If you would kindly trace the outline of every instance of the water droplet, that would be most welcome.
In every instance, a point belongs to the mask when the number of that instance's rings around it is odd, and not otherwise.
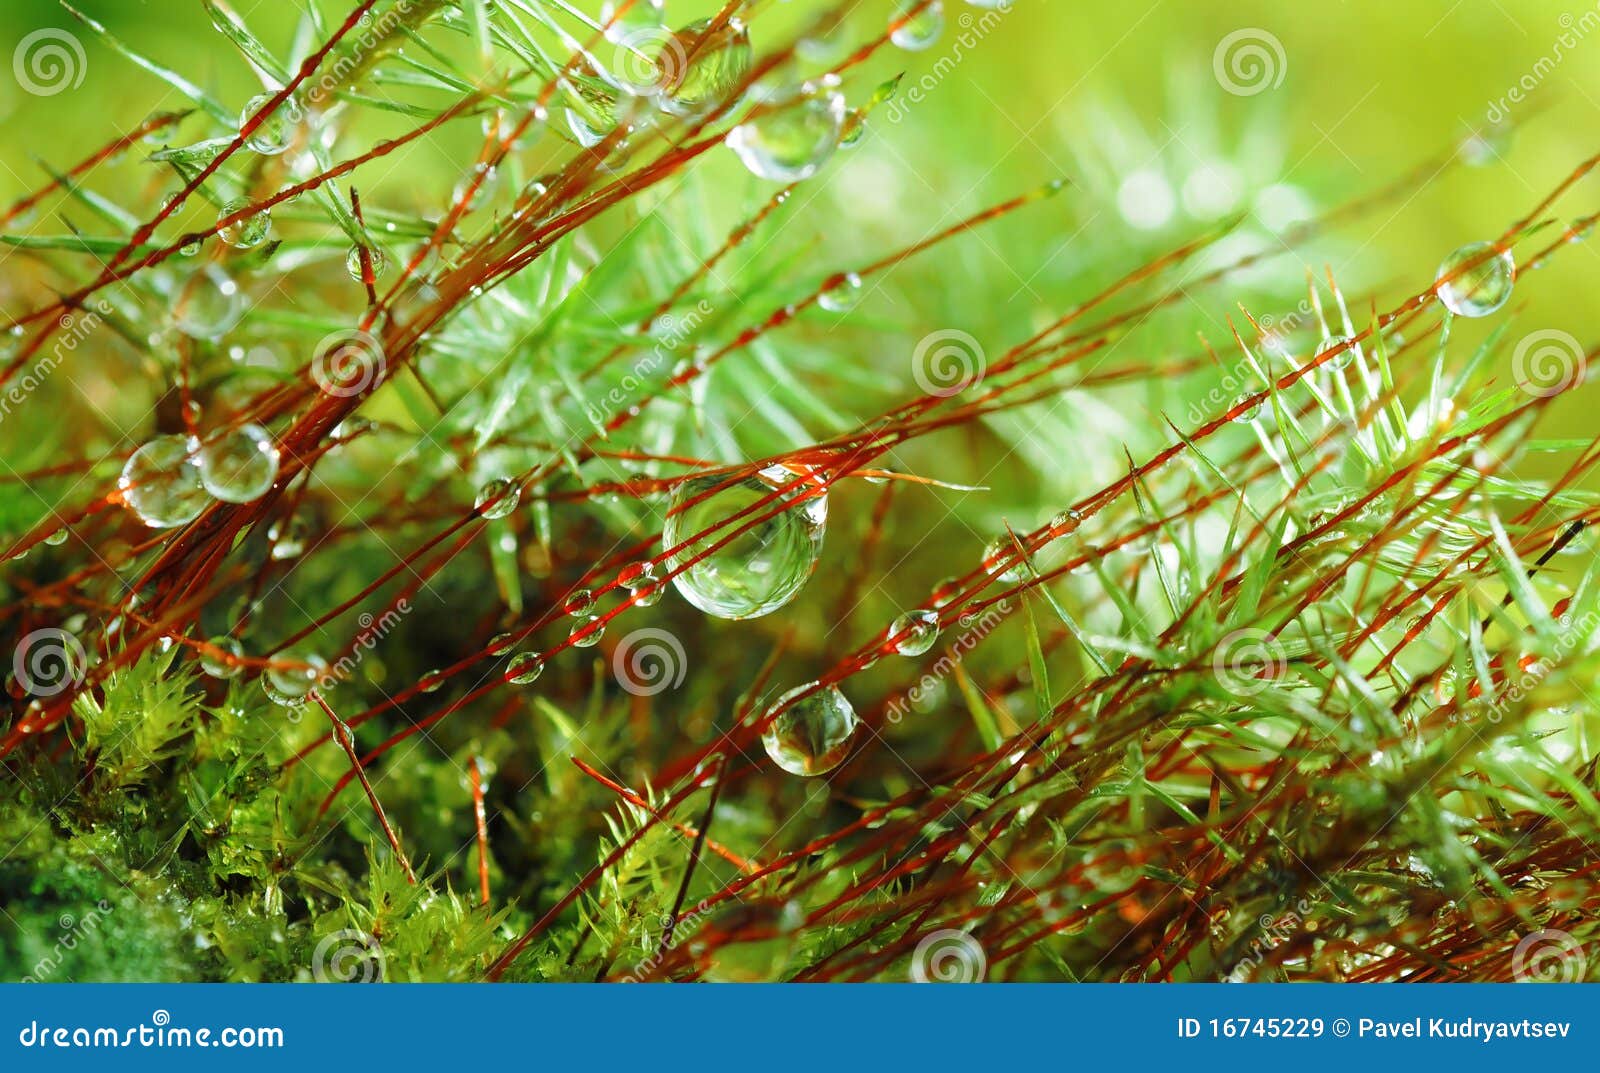
[[[894,29],[889,38],[895,46],[908,51],[920,51],[931,47],[943,33],[944,20],[941,0],[933,0],[928,5],[910,16],[908,20]],[[899,0],[891,17],[891,24],[905,17],[914,10],[920,0]]]
[[[660,583],[637,589],[631,598],[632,605],[640,607],[650,607],[659,602],[665,590],[665,585]]]
[[[220,228],[219,235],[225,243],[238,248],[247,249],[260,245],[267,235],[270,227],[270,210],[265,209]],[[219,211],[219,220],[248,209],[252,205],[249,198],[238,198],[226,202]]]
[[[279,472],[279,452],[270,434],[258,425],[248,424],[224,432],[203,444],[196,455],[201,482],[207,492],[217,499],[233,503],[247,503],[258,499],[270,489]]]
[[[853,707],[836,686],[828,686],[796,701],[781,712],[762,734],[762,742],[770,758],[783,770],[799,776],[820,775],[837,767],[847,754],[859,722]],[[769,713],[798,695],[814,688],[814,682],[789,691],[766,709]]]
[[[949,577],[937,584],[933,589],[931,603],[934,608],[941,608],[949,605],[963,590],[961,579],[954,577]]]
[[[712,19],[698,20],[684,27],[663,44],[656,61],[665,105],[672,111],[683,114],[719,105],[742,81],[751,66],[752,50],[747,28],[742,20],[731,17],[723,26],[708,34]]]
[[[544,661],[537,653],[523,652],[515,655],[507,663],[508,680],[513,684],[524,685],[534,682],[544,670]]]
[[[423,694],[430,694],[436,692],[444,685],[445,677],[440,669],[433,669],[424,674],[418,683],[419,692]]]
[[[601,616],[597,614],[588,614],[580,617],[574,624],[569,634],[573,646],[581,648],[590,647],[598,644],[602,637],[605,629],[604,625],[595,626],[600,620]],[[584,633],[585,629],[590,632]]]
[[[244,144],[252,151],[264,155],[276,155],[282,153],[289,145],[288,129],[283,117],[290,107],[289,101],[285,100],[251,132]],[[270,102],[274,94],[264,93],[251,98],[245,105],[240,117],[241,131],[247,121]]]
[[[244,668],[241,664],[213,654],[209,652],[202,652],[200,662],[202,670],[213,678],[222,679],[230,679],[239,675]],[[208,644],[228,656],[237,658],[243,656],[243,646],[236,638],[226,635],[209,638]]]
[[[1031,576],[1032,569],[1027,557],[1014,540],[1009,536],[992,541],[984,550],[983,567],[987,573],[998,577],[1001,581],[1010,582],[1023,581]]]
[[[709,615],[736,620],[759,617],[786,605],[804,586],[820,558],[827,514],[826,494],[817,478],[775,465],[755,476],[732,481],[724,475],[698,477],[682,483],[673,496],[663,534],[663,546],[675,550],[668,558],[673,584],[684,598]],[[781,501],[771,496],[780,488],[788,488]]]
[[[172,295],[172,316],[174,325],[184,334],[194,338],[216,339],[236,325],[243,312],[243,297],[236,282],[221,268],[214,264],[206,264],[194,271]]]
[[[1359,348],[1359,344],[1354,344],[1336,354],[1323,363],[1323,367],[1337,371],[1348,367],[1353,360]],[[1328,338],[1317,349],[1315,357],[1319,359],[1324,355],[1351,341],[1353,337],[1346,335],[1339,335]]]
[[[268,667],[262,677],[263,691],[274,702],[284,706],[297,707],[304,702],[312,690],[327,671],[327,663],[316,654],[287,652],[274,657],[274,663]]]
[[[570,616],[578,616],[588,614],[595,605],[595,597],[591,589],[581,588],[570,593],[563,605],[563,611]]]
[[[200,472],[191,455],[191,442],[185,437],[173,435],[153,438],[128,457],[118,482],[124,502],[145,524],[154,528],[165,528],[183,524],[198,516],[210,500],[201,482]]]
[[[861,143],[866,132],[867,126],[865,115],[858,109],[853,109],[847,113],[844,130],[839,141],[839,149],[851,150]]]
[[[516,508],[520,499],[520,487],[508,479],[494,479],[483,485],[477,494],[475,502],[475,510],[483,517],[489,519],[499,519],[510,515]]]
[[[386,269],[387,259],[386,255],[380,247],[372,246],[353,245],[347,253],[345,264],[350,277],[359,282],[366,282],[362,261],[362,253],[365,249],[371,268],[371,277],[374,281],[382,277]]]
[[[937,640],[940,630],[939,616],[932,610],[918,609],[903,614],[895,619],[890,626],[889,635],[895,638],[894,647],[898,654],[910,657],[920,656],[928,651]]]
[[[1494,313],[1508,301],[1512,291],[1516,272],[1514,260],[1509,250],[1493,253],[1494,245],[1488,242],[1475,242],[1462,247],[1445,259],[1438,272],[1437,294],[1441,302],[1455,314],[1467,317],[1482,317]]]
[[[820,307],[831,312],[845,312],[853,308],[860,300],[863,285],[860,277],[854,273],[848,273],[837,282],[820,293],[817,300]]]
[[[271,558],[276,561],[291,559],[300,555],[304,550],[306,540],[309,533],[309,525],[299,517],[293,517],[286,523],[277,520],[269,526],[267,533],[268,538],[272,543]]]
[[[1076,531],[1082,523],[1082,515],[1077,509],[1069,508],[1056,514],[1050,519],[1049,528],[1055,536],[1067,535]]]
[[[842,94],[824,92],[785,104],[741,124],[728,134],[726,143],[754,175],[767,180],[790,183],[809,178],[817,172],[837,148],[846,110]]]
[[[613,42],[633,42],[640,39],[653,40],[655,36],[650,32],[659,30],[662,25],[663,13],[663,0],[636,0],[621,11],[623,5],[610,0],[606,0],[600,8],[600,19],[606,38]]]
[[[1254,421],[1259,415],[1261,411],[1261,403],[1257,401],[1241,410],[1231,419],[1236,423],[1248,424]],[[1235,398],[1233,406],[1239,406],[1248,402],[1252,399],[1254,393],[1244,393]]]
[[[53,531],[43,538],[43,543],[48,546],[59,546],[65,543],[69,534],[67,528],[63,527]]]
[[[621,585],[631,592],[636,592],[651,585],[656,580],[656,570],[653,562],[645,561],[630,564],[619,571],[618,580]]]

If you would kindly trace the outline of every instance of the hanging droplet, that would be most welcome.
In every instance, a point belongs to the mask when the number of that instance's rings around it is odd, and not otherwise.
[[[1445,259],[1438,272],[1437,294],[1441,302],[1455,314],[1467,317],[1482,317],[1494,313],[1508,301],[1512,291],[1516,272],[1515,263],[1509,249],[1494,253],[1494,244],[1489,242],[1475,242],[1462,247]]]
[[[287,100],[282,103],[255,128],[246,139],[245,144],[250,150],[262,155],[277,155],[286,150],[290,142],[287,126],[283,119],[283,114],[290,106]],[[271,101],[275,94],[263,93],[250,99],[241,112],[240,121],[241,131],[247,121]]]
[[[843,95],[826,91],[786,104],[778,105],[771,111],[742,123],[728,134],[726,142],[750,171],[759,178],[786,183],[798,182],[814,175],[837,149],[846,109]]]
[[[196,455],[202,486],[216,499],[234,503],[247,503],[258,499],[270,489],[279,472],[279,451],[270,434],[258,425],[247,424],[224,432],[203,444]]]
[[[1261,409],[1260,401],[1257,401],[1240,410],[1232,419],[1235,423],[1246,424],[1253,422],[1259,414]],[[1253,393],[1245,393],[1237,397],[1234,401],[1233,406],[1238,406],[1249,402],[1253,398]]]
[[[508,681],[513,684],[522,685],[530,684],[538,678],[544,669],[544,661],[538,654],[530,652],[521,652],[512,657],[507,664]]]
[[[1020,582],[1032,576],[1032,569],[1027,556],[1012,538],[1008,536],[992,541],[984,550],[983,567],[986,572],[1006,582]]]
[[[1355,357],[1359,344],[1353,344],[1322,362],[1322,367],[1337,371],[1348,367]],[[1319,345],[1316,352],[1317,359],[1352,341],[1353,337],[1346,335],[1338,335],[1329,338]]]
[[[380,247],[360,244],[351,247],[347,254],[345,264],[351,278],[359,282],[366,282],[367,278],[364,272],[362,255],[364,250],[371,267],[371,278],[374,282],[383,275],[388,261],[386,255]]]
[[[69,536],[69,532],[66,526],[53,531],[43,538],[43,543],[48,546],[59,546],[65,543]]]
[[[739,620],[765,615],[788,603],[801,590],[815,568],[822,548],[827,513],[826,491],[820,481],[809,473],[798,474],[782,466],[773,466],[755,476],[731,481],[724,475],[698,477],[682,483],[673,496],[663,534],[663,546],[674,550],[667,559],[677,591],[694,606],[716,617]],[[786,487],[780,499],[773,492]]]
[[[718,29],[709,33],[713,19],[702,19],[685,26],[664,42],[655,62],[659,73],[658,83],[664,94],[663,103],[671,110],[680,114],[699,111],[722,103],[744,78],[752,62],[752,48],[745,23],[737,18],[731,18]]]
[[[221,268],[214,264],[205,264],[192,273],[173,294],[171,315],[178,330],[193,338],[216,339],[234,327],[243,313],[243,297],[236,282]]]
[[[895,46],[908,51],[920,51],[931,47],[942,34],[944,22],[941,0],[933,0],[920,10],[911,14],[921,0],[899,0],[891,17],[891,24],[907,19],[890,33],[890,39]]]
[[[940,630],[939,616],[933,611],[925,609],[917,609],[901,615],[892,622],[889,631],[896,652],[901,655],[911,657],[919,656],[927,652],[937,640]]]
[[[422,676],[418,683],[418,691],[423,694],[430,694],[436,692],[443,686],[445,679],[443,672],[438,669],[432,669]]]
[[[579,617],[568,634],[574,647],[591,647],[598,644],[602,637],[605,629],[604,625],[595,625],[600,622],[601,616],[597,614],[590,614]]]
[[[221,228],[219,234],[223,241],[236,248],[246,249],[258,246],[267,236],[270,226],[270,210],[263,209],[251,215],[244,217]],[[252,203],[249,198],[238,198],[226,202],[219,211],[219,221],[236,213],[249,209]]]
[[[846,150],[853,149],[862,142],[867,128],[865,115],[858,109],[853,109],[847,113],[845,125],[839,141],[839,148]]]
[[[274,663],[267,668],[262,677],[264,693],[275,703],[289,707],[297,707],[305,702],[310,693],[327,671],[327,664],[320,656],[307,653],[283,653],[274,657]]]
[[[941,608],[949,605],[964,589],[960,579],[955,577],[945,579],[936,585],[932,592],[931,604],[935,608]]]
[[[848,273],[837,282],[820,293],[817,300],[820,307],[831,312],[847,312],[859,302],[863,286],[861,278],[856,273]]]
[[[520,487],[509,479],[494,479],[483,485],[477,494],[474,509],[483,517],[489,519],[499,519],[510,515],[516,508],[520,499]]]
[[[837,687],[827,686],[796,701],[779,713],[763,733],[762,742],[770,758],[783,770],[799,776],[820,775],[837,767],[847,754],[859,722],[853,707]],[[770,713],[795,697],[814,688],[815,682],[788,691],[766,710]]]
[[[618,578],[619,583],[630,592],[637,592],[642,589],[649,587],[656,579],[656,570],[653,562],[647,560],[630,564],[622,569],[619,573]]]
[[[595,596],[591,589],[579,588],[570,593],[563,605],[563,611],[570,616],[579,616],[587,614],[592,610],[595,604]]]
[[[226,635],[209,638],[208,645],[221,651],[224,655],[215,655],[210,652],[202,652],[200,660],[201,668],[206,674],[218,679],[230,679],[239,675],[244,667],[235,660],[243,656],[243,646],[236,638]]]
[[[192,443],[186,437],[171,435],[156,438],[143,445],[128,458],[118,482],[124,503],[147,525],[154,528],[166,528],[183,524],[198,516],[210,500],[201,482],[200,471],[191,455]]]
[[[291,559],[303,554],[306,540],[310,532],[308,523],[298,517],[294,517],[285,522],[276,520],[268,527],[267,536],[271,544],[271,558],[276,561]]]
[[[631,602],[634,606],[643,607],[650,607],[659,602],[665,590],[665,585],[661,582],[636,589],[631,598]]]

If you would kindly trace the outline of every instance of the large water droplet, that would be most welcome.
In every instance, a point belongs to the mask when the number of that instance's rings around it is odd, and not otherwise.
[[[358,245],[351,246],[346,255],[346,269],[351,278],[359,282],[365,282],[367,278],[363,264],[363,251],[370,266],[371,278],[374,282],[383,276],[387,265],[387,256],[381,247],[370,245]]]
[[[508,680],[513,684],[523,685],[531,683],[539,677],[544,668],[544,661],[538,654],[530,652],[521,652],[512,657],[507,663]]]
[[[663,546],[676,550],[667,558],[670,569],[679,570],[714,545],[722,545],[674,575],[672,581],[684,599],[712,616],[737,620],[764,616],[789,602],[804,586],[820,558],[827,512],[826,494],[817,478],[774,466],[756,476],[732,481],[725,475],[697,477],[682,484],[674,494],[663,535]],[[748,513],[720,529],[714,528],[748,509]],[[788,487],[782,499],[770,498],[777,489]]]
[[[246,249],[260,245],[267,235],[270,227],[270,210],[264,209],[223,227],[218,232],[223,241],[234,247]],[[219,220],[249,208],[253,202],[247,198],[238,198],[226,202],[219,211]]]
[[[939,617],[933,610],[917,609],[899,616],[891,623],[889,634],[894,640],[895,651],[899,654],[910,657],[920,656],[928,651],[936,641],[940,632]]]
[[[1337,335],[1329,338],[1318,346],[1315,357],[1319,359],[1324,355],[1348,343],[1351,345],[1328,358],[1325,362],[1321,363],[1323,368],[1337,371],[1346,368],[1355,358],[1359,345],[1351,342],[1353,337],[1346,335]]]
[[[249,503],[259,498],[271,488],[279,469],[279,452],[270,434],[258,425],[248,424],[224,432],[203,444],[196,455],[201,481],[206,491],[219,500],[234,503]]]
[[[283,118],[290,105],[287,100],[282,103],[253,130],[244,143],[251,151],[264,155],[276,155],[281,153],[289,146],[288,130]],[[241,129],[250,118],[267,105],[274,95],[270,93],[263,93],[250,99],[241,111],[240,122]]]
[[[475,509],[483,518],[494,519],[503,518],[511,514],[517,506],[520,498],[520,487],[508,479],[496,479],[488,482],[480,488],[475,501]]]
[[[933,0],[928,5],[910,16],[908,20],[893,30],[889,38],[895,46],[908,51],[919,51],[927,49],[937,42],[943,30],[944,20],[941,0]],[[891,17],[891,24],[907,16],[916,6],[919,0],[899,0]]]
[[[691,113],[721,104],[746,75],[751,64],[752,50],[747,29],[742,19],[730,18],[724,25],[709,33],[713,20],[702,19],[685,26],[663,44],[656,60],[664,104],[675,113]]]
[[[243,313],[244,300],[236,281],[216,264],[206,264],[189,276],[172,296],[172,319],[179,331],[193,338],[216,339],[235,326]]]
[[[859,721],[852,706],[836,686],[828,686],[794,702],[776,717],[762,735],[762,742],[770,758],[783,770],[799,776],[816,776],[836,768],[847,754]],[[789,691],[767,708],[769,712],[802,693],[815,687],[812,682]]]
[[[267,668],[262,677],[263,691],[275,703],[288,707],[297,707],[304,702],[328,669],[326,661],[314,654],[301,652],[286,652],[274,657],[274,663]]]
[[[1462,247],[1445,259],[1439,268],[1437,294],[1442,303],[1455,314],[1467,317],[1482,317],[1494,313],[1509,300],[1515,279],[1515,263],[1509,250],[1493,253],[1494,244],[1487,242],[1475,242]]]
[[[217,679],[230,679],[239,675],[244,668],[241,664],[208,652],[202,652],[200,661],[203,672]],[[243,646],[237,639],[227,635],[209,638],[208,644],[227,656],[238,658],[243,655]]]
[[[124,502],[145,524],[154,528],[165,528],[183,524],[198,516],[210,500],[201,482],[199,468],[191,456],[191,442],[184,436],[171,435],[156,438],[143,445],[128,458],[119,478],[119,486]]]
[[[800,181],[813,176],[837,149],[846,111],[843,95],[833,92],[823,92],[794,102],[779,105],[772,111],[744,122],[728,134],[726,142],[751,172],[760,178],[787,183]]]

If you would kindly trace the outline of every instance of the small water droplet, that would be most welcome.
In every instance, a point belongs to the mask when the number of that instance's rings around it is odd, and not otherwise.
[[[258,425],[247,424],[226,431],[202,444],[196,455],[200,478],[204,489],[217,499],[233,503],[247,503],[258,499],[270,489],[278,474],[280,457],[278,449],[269,433]]]
[[[520,499],[520,487],[507,479],[494,479],[484,484],[477,493],[474,508],[482,517],[489,519],[499,519],[510,515],[516,508]]]
[[[594,625],[600,622],[601,616],[597,614],[590,614],[582,616],[575,622],[569,635],[573,645],[580,648],[591,647],[598,644],[602,637],[605,629],[604,625]],[[584,633],[585,629],[590,632]]]
[[[291,107],[287,100],[282,103],[253,130],[244,143],[248,149],[262,155],[276,155],[282,153],[289,145],[288,129],[283,117],[285,112]],[[274,94],[264,93],[253,97],[246,103],[240,117],[241,131],[248,119],[271,102]]]
[[[889,635],[895,638],[894,647],[898,654],[910,657],[920,656],[928,651],[937,640],[940,630],[939,616],[933,611],[925,609],[917,609],[898,616],[890,626]]]
[[[1353,344],[1323,362],[1323,367],[1334,370],[1341,370],[1349,366],[1354,359],[1360,344]],[[1320,358],[1324,355],[1351,341],[1353,337],[1346,335],[1336,335],[1325,340],[1317,349],[1315,357]]]
[[[856,713],[841,691],[836,686],[828,686],[793,702],[775,718],[763,733],[762,742],[770,758],[783,770],[799,776],[820,775],[837,767],[847,754],[859,723]],[[814,682],[789,691],[766,709],[768,713],[814,687]]]
[[[570,593],[563,605],[563,611],[570,616],[578,616],[588,614],[595,605],[595,596],[591,589],[581,588]]]
[[[1476,242],[1461,247],[1444,260],[1438,272],[1437,294],[1441,302],[1456,315],[1475,318],[1490,315],[1506,304],[1512,292],[1516,272],[1515,263],[1509,249],[1494,254],[1494,243]]]
[[[1007,536],[993,541],[984,549],[983,566],[986,572],[1006,582],[1017,582],[1025,580],[1031,576],[1032,569],[1027,557],[1011,537]]]
[[[347,271],[351,278],[359,282],[366,282],[362,261],[362,253],[365,249],[371,268],[371,277],[374,281],[383,276],[387,263],[387,256],[380,247],[372,246],[353,245],[347,253],[345,264]]]
[[[891,32],[890,39],[895,46],[908,51],[919,51],[927,49],[937,42],[943,31],[944,19],[941,0],[933,0]],[[891,17],[891,24],[905,17],[916,8],[919,0],[898,0]]]
[[[1248,424],[1254,421],[1259,415],[1261,411],[1261,403],[1257,400],[1238,412],[1232,419],[1235,423]],[[1250,402],[1254,393],[1245,393],[1238,396],[1232,405],[1236,407]]]
[[[173,435],[159,437],[146,443],[129,457],[120,475],[118,484],[124,502],[145,524],[154,528],[166,528],[183,524],[198,516],[210,501],[201,482],[200,471],[191,454],[192,443],[187,437]]]
[[[853,272],[845,275],[837,282],[820,293],[817,300],[820,307],[831,312],[845,312],[855,307],[860,299],[863,285],[860,277]]]
[[[263,210],[220,228],[219,235],[225,243],[238,248],[247,249],[260,245],[267,235],[270,227],[270,209]],[[250,208],[252,202],[247,198],[238,198],[226,202],[219,211],[219,220]]]
[[[539,677],[544,668],[544,661],[537,653],[523,652],[515,655],[508,661],[507,667],[508,679],[512,684],[523,685],[531,683]]]

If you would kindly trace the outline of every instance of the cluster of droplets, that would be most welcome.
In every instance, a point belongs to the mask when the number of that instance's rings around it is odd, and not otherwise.
[[[203,441],[178,434],[158,437],[145,443],[126,460],[118,484],[123,503],[151,528],[175,527],[195,519],[212,500],[246,504],[262,497],[272,486],[279,472],[279,452],[269,433],[258,425],[244,424]]]

